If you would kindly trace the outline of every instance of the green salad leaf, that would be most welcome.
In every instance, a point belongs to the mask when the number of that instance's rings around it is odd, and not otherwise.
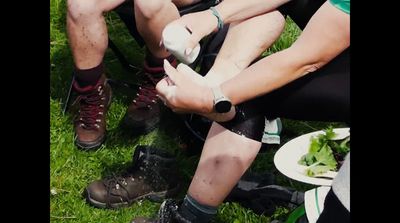
[[[317,174],[322,174],[330,170],[330,167],[321,165],[316,165],[318,166],[313,166],[309,167],[306,171],[307,176],[311,176],[311,177],[316,175]]]
[[[308,153],[302,156],[298,163],[302,165],[309,166],[306,171],[307,176],[313,176],[324,173],[331,170],[336,171],[338,167],[338,162],[337,158],[339,157],[343,158],[350,150],[350,137],[340,140],[335,140],[336,134],[333,130],[333,127],[329,127],[324,130],[324,134],[320,134],[315,137],[312,137],[311,140]]]

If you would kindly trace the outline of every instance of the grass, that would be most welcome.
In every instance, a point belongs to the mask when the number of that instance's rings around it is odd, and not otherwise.
[[[81,151],[74,146],[72,120],[70,114],[62,114],[63,102],[68,90],[73,66],[73,62],[67,39],[65,22],[66,4],[65,0],[50,0],[50,95],[50,194],[50,220],[55,223],[62,222],[94,222],[98,223],[107,222],[128,222],[135,216],[151,216],[158,210],[159,204],[144,200],[136,203],[131,207],[114,210],[104,210],[93,208],[87,204],[81,194],[84,188],[92,181],[123,170],[129,165],[134,150],[137,145],[153,145],[173,152],[177,157],[187,184],[193,175],[199,156],[187,156],[182,148],[194,149],[195,145],[190,144],[186,139],[190,136],[175,115],[167,113],[159,127],[150,133],[145,135],[133,137],[119,128],[120,121],[130,100],[136,92],[129,92],[114,88],[114,98],[108,114],[107,127],[109,131],[107,136],[108,140],[99,150],[87,152]],[[140,67],[144,55],[143,51],[129,35],[128,31],[114,13],[106,14],[110,36],[121,48],[134,66]],[[284,217],[288,210],[282,208],[273,216],[260,216],[236,203],[224,203],[220,208],[215,222],[269,222],[273,219]],[[306,185],[294,182],[282,176],[275,168],[272,161],[273,154],[277,149],[276,145],[258,156],[251,169],[257,172],[270,171],[276,174],[281,185],[291,186],[300,190],[308,189]],[[298,135],[326,127],[328,125],[341,126],[341,123],[302,122],[290,120],[283,120],[284,128],[282,136],[284,142]],[[137,82],[135,75],[124,70],[110,50],[107,50],[104,61],[110,77]],[[289,19],[284,33],[280,38],[264,55],[267,55],[290,46],[300,32],[293,22]],[[167,130],[172,128],[177,130],[173,132]]]

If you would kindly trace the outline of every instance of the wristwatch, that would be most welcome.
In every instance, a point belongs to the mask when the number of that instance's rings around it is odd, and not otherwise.
[[[215,86],[217,87],[213,87],[212,90],[214,97],[214,110],[218,113],[226,113],[230,111],[232,106],[232,104],[230,100],[222,93],[220,86]]]

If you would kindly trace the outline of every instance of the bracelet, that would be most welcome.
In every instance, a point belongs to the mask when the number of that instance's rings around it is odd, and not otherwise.
[[[210,7],[210,11],[211,10],[213,15],[217,18],[218,22],[218,23],[217,27],[219,31],[220,30],[223,28],[224,24],[222,19],[220,15],[216,9],[214,8],[216,7]]]

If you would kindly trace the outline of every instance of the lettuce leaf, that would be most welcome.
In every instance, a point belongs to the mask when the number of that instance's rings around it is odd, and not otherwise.
[[[324,130],[324,134],[320,134],[310,139],[311,140],[308,153],[302,156],[298,162],[300,165],[310,166],[306,171],[307,176],[313,176],[324,173],[330,170],[336,171],[338,164],[335,158],[334,152],[338,153],[344,156],[350,151],[349,140],[350,142],[350,136],[342,140],[335,140],[336,134],[331,126]]]

